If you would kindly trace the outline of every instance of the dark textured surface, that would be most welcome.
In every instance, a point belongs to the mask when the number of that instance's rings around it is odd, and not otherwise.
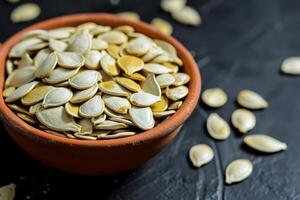
[[[0,142],[0,186],[13,182],[17,184],[17,199],[64,199],[62,197],[88,199],[121,199],[137,200],[141,199],[162,200],[182,199],[187,200],[216,199],[239,200],[283,199],[300,200],[300,151],[299,147],[300,135],[299,113],[300,109],[299,78],[280,75],[279,70],[281,61],[288,56],[300,54],[300,11],[300,1],[294,0],[250,0],[246,1],[236,0],[192,0],[188,1],[202,14],[204,22],[199,28],[186,27],[175,22],[166,14],[159,9],[159,0],[131,0],[121,1],[118,6],[113,6],[107,1],[92,1],[80,0],[72,1],[48,0],[38,1],[43,11],[37,21],[64,14],[80,12],[115,12],[131,10],[139,12],[145,21],[150,21],[154,16],[159,16],[171,21],[174,26],[175,31],[174,35],[192,51],[201,69],[204,89],[211,87],[223,87],[229,95],[229,102],[217,112],[229,120],[231,113],[236,107],[234,99],[239,90],[247,88],[260,92],[270,103],[270,108],[256,113],[258,124],[251,133],[266,133],[282,140],[290,145],[288,151],[272,155],[262,155],[248,150],[241,146],[242,136],[234,131],[228,140],[221,142],[215,142],[208,137],[204,127],[204,123],[207,115],[214,110],[204,110],[200,104],[173,143],[158,155],[135,170],[113,177],[80,177],[63,174],[45,167],[29,158],[18,148],[1,127]],[[238,158],[248,158],[254,162],[254,171],[252,176],[242,183],[229,186],[224,185],[223,176],[224,169],[229,162]],[[188,151],[191,146],[198,143],[206,143],[212,146],[215,152],[215,159],[205,167],[197,170],[192,168],[187,158]],[[9,15],[14,6],[0,0],[0,25],[1,29],[0,40],[3,41],[12,34],[31,23],[25,23],[18,25],[10,23]]]

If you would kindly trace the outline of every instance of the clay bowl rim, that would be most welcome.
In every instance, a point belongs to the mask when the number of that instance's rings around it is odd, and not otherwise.
[[[200,95],[201,83],[200,72],[192,56],[186,48],[172,36],[168,36],[155,29],[148,24],[143,22],[136,22],[121,18],[113,14],[103,13],[82,13],[76,14],[66,15],[45,20],[34,24],[18,32],[9,38],[0,48],[0,65],[2,65],[0,72],[0,77],[3,81],[0,81],[0,111],[3,119],[11,126],[20,130],[19,132],[23,134],[27,134],[26,132],[32,134],[33,139],[45,140],[65,145],[70,145],[80,147],[116,147],[148,142],[161,138],[170,133],[183,124],[193,111],[197,104]],[[189,67],[191,79],[188,87],[189,89],[189,93],[182,105],[176,113],[159,125],[151,129],[129,137],[114,139],[91,141],[93,140],[83,140],[68,138],[66,138],[45,132],[28,124],[17,116],[5,103],[2,93],[5,77],[5,62],[10,49],[20,38],[24,33],[34,29],[40,29],[38,28],[49,29],[66,26],[68,24],[79,24],[90,21],[106,24],[123,25],[131,25],[138,31],[150,36],[154,35],[163,40],[170,42],[177,50],[179,55],[186,60],[183,64]]]

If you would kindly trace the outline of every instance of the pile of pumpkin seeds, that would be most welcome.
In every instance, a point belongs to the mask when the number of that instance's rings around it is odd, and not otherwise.
[[[240,133],[245,134],[254,128],[256,124],[256,118],[254,114],[251,110],[259,110],[267,108],[269,104],[262,96],[255,92],[250,90],[241,90],[237,96],[236,101],[243,108],[239,108],[234,111],[231,116],[231,122],[234,128],[236,128]],[[257,151],[265,153],[275,153],[287,149],[287,144],[280,141],[270,136],[262,134],[244,136],[243,142],[249,147]],[[250,176],[253,170],[253,165],[249,159],[238,159],[231,162],[227,167],[225,173],[225,183],[230,184],[243,181]],[[207,130],[210,137],[216,140],[224,140],[230,137],[231,132],[229,124],[217,113],[211,113],[208,117],[206,124]],[[212,148],[205,144],[197,144],[190,148],[189,157],[193,166],[197,168],[209,162],[213,159],[214,155]],[[207,106],[213,108],[219,108],[226,104],[228,99],[227,95],[223,89],[219,88],[211,88],[206,90],[202,94],[202,102]],[[283,64],[283,69],[287,70],[293,68],[289,65],[300,66],[300,62],[296,63],[294,58],[291,60],[286,60]]]
[[[8,106],[23,120],[45,131],[66,137],[91,140],[118,138],[134,135],[144,130],[149,130],[166,118],[175,113],[182,103],[188,92],[186,85],[190,79],[189,75],[181,71],[183,63],[178,56],[175,48],[168,42],[156,39],[152,39],[141,33],[135,32],[133,27],[127,25],[116,27],[104,26],[89,22],[75,27],[67,27],[50,30],[33,30],[23,35],[21,41],[10,50],[6,64],[7,75],[3,95]]]

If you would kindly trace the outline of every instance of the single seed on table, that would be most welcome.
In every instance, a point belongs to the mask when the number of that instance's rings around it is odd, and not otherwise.
[[[270,136],[261,134],[256,134],[258,135],[250,135],[245,137],[244,139],[244,143],[248,145],[250,147],[258,151],[264,152],[267,153],[273,153],[284,150],[287,150],[287,144],[280,141]]]
[[[132,39],[126,46],[126,52],[127,52],[132,55],[140,56],[144,55],[153,47],[153,43],[149,38],[145,37],[137,37],[139,38]]]
[[[68,114],[74,117],[79,118],[80,118],[79,113],[79,105],[70,103],[71,102],[67,102],[65,105],[65,109]]]
[[[163,33],[167,35],[171,35],[173,31],[173,28],[171,24],[167,21],[163,19],[159,18],[155,18],[151,21],[151,25],[158,29],[159,30]]]
[[[131,108],[129,110],[129,114],[134,124],[138,127],[143,130],[147,130],[153,128],[155,124],[154,117],[153,119],[153,114],[151,108],[147,107],[141,108],[133,106],[131,106]]]
[[[84,119],[79,119],[78,122],[78,124],[82,127],[79,133],[84,135],[87,134],[92,134],[93,130],[93,125],[91,121],[91,119],[87,118],[82,118]]]
[[[231,117],[231,121],[234,127],[238,129],[241,133],[246,133],[254,128],[256,123],[256,118],[254,114],[252,112],[245,109],[238,109],[233,112]]]
[[[49,48],[54,51],[61,52],[65,51],[68,46],[66,42],[65,44],[65,42],[53,39],[50,39],[49,42]]]
[[[154,74],[149,74],[151,75],[148,75],[146,79],[142,82],[141,87],[143,91],[154,95],[157,96],[161,96],[161,89],[156,79]]]
[[[211,147],[205,144],[197,144],[190,148],[189,152],[189,156],[190,160],[192,163],[194,167],[198,168],[206,164],[212,160],[214,156],[214,153]]]
[[[40,66],[43,62],[49,55],[51,53],[50,49],[46,48],[47,49],[43,49],[39,51],[38,52],[35,56],[33,60],[34,64],[34,66]]]
[[[163,74],[156,76],[156,79],[158,83],[161,88],[165,88],[171,85],[175,82],[175,80],[174,76],[168,73],[164,74]]]
[[[22,104],[25,105],[30,105],[30,106],[35,104],[39,102],[40,101],[42,101],[47,93],[54,89],[54,87],[47,85],[39,84],[34,88],[27,94],[21,99]]]
[[[188,93],[188,88],[185,86],[177,86],[179,87],[174,87],[170,88],[168,87],[166,91],[166,96],[170,99],[174,101],[176,101],[185,97]]]
[[[172,84],[175,86],[180,86],[186,84],[190,81],[190,76],[188,74],[180,72],[177,73],[173,75],[175,79],[175,82]]]
[[[207,120],[206,126],[208,132],[211,137],[218,140],[222,140],[227,139],[230,135],[230,128],[227,122],[223,119],[216,113],[211,113],[213,114],[210,114]]]
[[[32,66],[27,66],[29,67],[22,67],[24,68],[14,70],[7,78],[5,82],[6,87],[7,86],[10,86],[19,87],[32,81],[35,79],[35,75],[34,74],[36,70],[36,67]]]
[[[97,38],[99,38],[109,43],[110,44],[115,44],[119,45],[124,43],[128,41],[128,39],[127,35],[122,32],[114,30],[111,31],[107,32],[106,32],[98,36]]]
[[[267,101],[261,96],[255,92],[254,92],[250,90],[244,90],[240,91],[237,97],[237,101],[239,105],[249,109],[263,109],[268,107],[269,105]]]
[[[15,191],[16,185],[13,183],[11,183],[11,184],[0,187],[0,196],[2,200],[14,200],[15,198]]]
[[[168,111],[163,111],[153,112],[153,114],[154,118],[158,119],[162,118],[166,118],[166,117],[171,115],[175,113],[177,111],[173,110],[166,110]]]
[[[52,107],[56,107],[62,105],[63,105],[68,102],[72,98],[73,94],[71,90],[70,89],[61,87],[62,88],[55,88],[51,90],[45,95],[42,105],[45,108]]]
[[[138,92],[141,91],[141,88],[139,84],[138,84],[134,81],[128,78],[122,77],[116,77],[114,80],[119,84],[125,88],[129,90],[134,92]]]
[[[217,108],[221,107],[227,103],[228,98],[224,90],[220,88],[209,88],[211,89],[206,89],[202,94],[202,101],[208,106],[213,108]]]
[[[7,96],[11,95],[11,93],[15,91],[16,88],[14,87],[8,87],[4,89],[3,92],[3,97],[9,97]]]
[[[106,130],[116,130],[126,128],[129,126],[123,123],[113,121],[109,120],[106,120],[101,123],[94,126],[95,129]]]
[[[81,32],[77,33],[74,37],[72,41],[69,45],[67,49],[67,51],[74,52],[81,54],[85,53],[91,49],[92,43],[91,35],[90,35],[88,30],[82,30]]]
[[[82,90],[82,89],[86,89],[91,87],[96,83],[97,83],[100,77],[101,80],[101,76],[100,73],[94,70],[85,70],[80,72],[71,78],[69,80],[69,84],[74,88]]]
[[[120,58],[120,54],[119,53],[121,49],[121,47],[113,44],[112,44],[108,45],[108,46],[106,50],[110,56],[111,56],[115,59],[116,59]]]
[[[183,24],[189,25],[196,26],[200,25],[202,20],[198,12],[198,11],[191,7],[187,6],[185,6],[185,7],[178,11],[172,13],[172,17],[177,21]]]
[[[125,97],[129,96],[129,92],[124,88],[117,84],[116,82],[112,81],[107,81],[99,83],[99,89],[104,93],[116,96],[125,96]]]
[[[96,117],[92,118],[91,117],[91,122],[92,122],[94,126],[101,123],[106,120],[106,116],[107,118],[106,114],[102,114]]]
[[[40,39],[36,38],[27,38],[29,39],[23,40],[12,47],[10,51],[8,56],[11,58],[21,58],[24,53],[26,53],[31,46],[44,42]]]
[[[17,116],[26,122],[30,123],[31,124],[36,124],[39,122],[36,120],[37,119],[29,115],[22,113],[17,113]]]
[[[161,96],[159,101],[151,105],[151,108],[153,112],[161,112],[167,110],[168,106],[168,98],[164,95]]]
[[[56,66],[58,60],[57,53],[53,52],[52,53],[48,55],[46,59],[42,62],[40,66],[38,66],[34,74],[38,78],[43,78],[47,76],[53,71]]]
[[[38,81],[34,81],[29,83],[28,83],[19,87],[10,94],[5,100],[5,102],[9,102],[8,103],[16,101],[20,99],[26,95],[38,84],[40,83]]]
[[[139,58],[138,57],[125,55],[125,56],[120,57],[117,61],[118,65],[126,74],[130,75],[143,69],[144,65],[144,61]]]
[[[283,61],[283,62],[281,66],[281,71],[286,74],[293,75],[300,75],[300,57],[289,57],[287,58]]]
[[[81,103],[91,98],[97,93],[98,89],[98,84],[94,84],[93,86],[87,89],[83,90],[76,91],[73,95],[72,100],[71,98],[70,102],[75,103]]]
[[[101,97],[102,96],[97,95],[95,96],[84,103],[79,107],[79,115],[83,117],[89,118],[96,117],[102,114],[104,110],[104,103]]]
[[[105,41],[100,38],[93,38],[92,40],[92,44],[91,49],[94,50],[103,50],[108,48],[108,42]]]
[[[172,12],[176,12],[182,9],[186,4],[186,0],[162,0],[160,5],[163,10],[167,12],[174,13]]]
[[[183,103],[183,101],[175,101],[177,102],[173,102],[173,103],[169,105],[168,110],[176,110],[180,108],[180,107]]]
[[[114,96],[107,95],[103,95],[103,100],[105,104],[107,107],[115,112],[122,114],[126,114],[131,105],[127,99],[125,98]]]
[[[7,105],[11,110],[22,113],[29,115],[34,115],[30,113],[27,109],[27,107],[22,106],[24,105],[18,104],[7,104]]]
[[[226,178],[226,180],[225,180],[227,184],[230,184],[243,181],[244,180],[250,176],[253,170],[253,165],[250,160],[246,159],[238,159],[233,161],[227,166],[225,174]]]
[[[32,3],[26,3],[21,5],[20,5],[13,10],[10,16],[11,21],[14,23],[18,23],[23,22],[30,21],[36,18],[40,15],[41,11],[40,7],[36,4]]]
[[[117,15],[123,18],[125,18],[129,20],[136,21],[140,21],[140,17],[138,13],[130,11],[125,11],[127,12],[123,12],[117,13]]]
[[[73,52],[59,52],[58,54],[57,52],[58,61],[58,65],[62,67],[71,69],[81,67],[83,66],[85,62],[85,58],[81,55],[79,53]]]
[[[160,96],[156,96],[149,93],[143,92],[137,92],[139,93],[135,93],[130,96],[130,102],[134,105],[136,106],[147,107],[152,105],[159,101],[160,101]]]
[[[39,121],[50,129],[57,131],[64,131],[79,132],[81,128],[81,126],[77,124],[76,123],[73,117],[68,114],[65,110],[63,106],[62,106],[57,107],[44,109],[40,109],[36,112],[36,116]]]
[[[100,60],[102,59],[103,55],[103,54],[98,51],[94,50],[90,50],[92,51],[88,51],[85,56],[85,67],[89,69],[99,69],[100,67]]]
[[[161,64],[155,63],[148,63],[144,65],[143,71],[148,72],[146,73],[161,74],[170,73],[171,71],[170,69]]]
[[[105,73],[111,76],[117,76],[119,74],[119,70],[117,66],[116,67],[116,62],[114,58],[113,58],[108,54],[104,51],[103,52],[103,56],[100,61],[102,69],[103,69]]]

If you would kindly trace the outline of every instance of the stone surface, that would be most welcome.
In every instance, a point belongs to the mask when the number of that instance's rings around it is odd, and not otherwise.
[[[159,0],[152,1],[144,0],[141,6],[140,0],[110,0],[119,5],[114,5],[107,1],[89,1],[85,0],[67,1],[51,0],[53,1],[39,1],[43,12],[40,17],[32,22],[15,25],[9,21],[9,14],[15,5],[0,1],[0,25],[2,29],[0,36],[2,42],[12,34],[28,25],[37,21],[65,14],[81,12],[117,12],[130,10],[139,12],[143,20],[148,21],[158,16],[168,20],[174,25],[174,35],[192,51],[202,71],[203,89],[211,87],[222,87],[229,94],[229,102],[222,108],[218,110],[206,109],[201,102],[173,143],[158,155],[137,169],[112,177],[81,177],[63,174],[42,165],[25,155],[9,137],[1,125],[0,142],[0,186],[12,182],[17,183],[16,194],[16,199],[33,199],[80,198],[84,199],[133,200],[145,199],[154,200],[178,200],[202,199],[231,200],[300,199],[300,162],[299,155],[300,125],[299,121],[300,103],[300,97],[299,90],[300,78],[283,75],[279,73],[280,65],[283,59],[289,56],[298,56],[300,52],[299,28],[300,20],[300,1],[292,0],[251,0],[247,1],[231,0],[207,0],[189,1],[201,14],[203,18],[203,24],[199,27],[195,28],[184,26],[172,20],[170,16],[159,9]],[[236,106],[234,99],[240,89],[251,89],[259,93],[269,101],[271,107],[262,111],[254,111],[257,118],[257,126],[248,134],[257,133],[269,134],[287,143],[289,147],[288,151],[272,155],[261,154],[253,152],[241,145],[242,141],[241,135],[234,131],[227,141],[215,142],[210,139],[204,127],[205,120],[210,112],[216,111],[228,121]],[[246,158],[252,160],[254,165],[253,174],[244,182],[230,186],[224,185],[224,169],[233,160],[238,158]],[[193,169],[188,160],[188,151],[191,146],[198,143],[205,143],[210,145],[216,153],[213,161],[201,169]]]

